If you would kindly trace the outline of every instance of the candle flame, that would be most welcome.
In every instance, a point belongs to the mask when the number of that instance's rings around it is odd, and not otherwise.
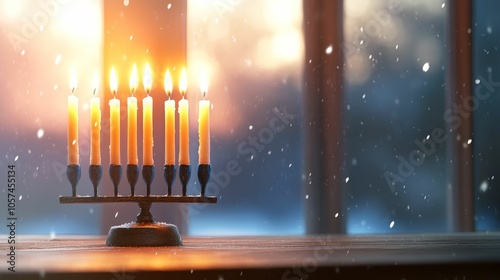
[[[130,83],[130,91],[132,96],[133,96],[137,88],[138,82],[138,73],[136,64],[134,64],[133,67],[131,75],[129,85]]]
[[[114,67],[111,68],[110,79],[110,89],[115,98],[116,96],[117,88],[118,84],[117,77]]]
[[[169,98],[170,98],[172,92],[173,84],[171,75],[169,69],[167,69],[165,74],[164,81],[164,87],[165,91]]]
[[[146,67],[145,67],[143,80],[144,88],[148,95],[150,94],[152,83],[152,76],[151,69],[148,62],[147,64],[146,62]]]
[[[77,81],[74,66],[71,70],[70,87],[72,93],[74,93],[75,90],[77,86]]]
[[[186,70],[187,69],[183,68],[181,75],[179,86],[179,90],[183,98],[184,98],[185,95],[187,90],[187,77]]]
[[[97,70],[94,74],[93,80],[92,83],[93,95],[96,95],[98,87],[98,75]]]
[[[200,87],[203,97],[204,98],[205,98],[208,91],[208,79],[206,74],[205,71],[202,70],[200,73]]]

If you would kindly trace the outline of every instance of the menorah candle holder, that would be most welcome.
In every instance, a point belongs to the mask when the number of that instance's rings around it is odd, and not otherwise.
[[[139,176],[139,169],[138,165],[134,164],[127,164],[126,172],[127,176],[127,179],[130,186],[131,192],[131,196],[134,196],[135,194],[135,187],[137,183]]]
[[[71,185],[72,189],[72,195],[75,196],[76,196],[76,191],[78,183],[81,177],[81,170],[80,165],[76,164],[69,164],[68,166],[67,164],[67,169],[66,174],[69,181]]]
[[[173,183],[175,179],[176,171],[176,166],[174,165],[164,165],[164,180],[166,181],[167,185],[167,194],[169,197],[172,193],[172,189]]]
[[[176,225],[159,222],[155,222],[151,213],[150,209],[153,203],[208,203],[212,204],[217,203],[217,197],[213,196],[205,196],[204,191],[209,178],[210,166],[205,166],[198,170],[199,180],[202,185],[202,193],[199,195],[186,195],[187,190],[187,186],[191,173],[190,165],[181,165],[179,169],[179,175],[182,186],[182,195],[171,195],[171,189],[175,176],[175,166],[164,166],[164,173],[165,180],[168,186],[168,194],[164,195],[150,195],[150,189],[154,176],[154,166],[143,166],[143,178],[147,188],[147,195],[134,195],[134,190],[138,175],[138,168],[131,166],[127,166],[127,178],[131,188],[131,195],[127,196],[118,195],[118,187],[121,176],[121,165],[110,165],[109,174],[114,186],[114,196],[98,196],[97,190],[102,172],[102,168],[97,167],[89,167],[89,176],[94,186],[94,196],[78,196],[76,193],[76,186],[80,178],[81,173],[79,165],[68,165],[67,172],[67,176],[72,188],[72,196],[59,196],[60,204],[105,203],[132,202],[139,204],[140,212],[137,216],[136,221],[118,226],[114,226],[110,228],[106,242],[106,246],[121,246],[125,247],[138,246],[178,246],[182,245],[182,239],[180,234]]]
[[[89,177],[93,186],[94,190],[94,196],[97,196],[98,194],[98,187],[100,183],[102,176],[102,166],[100,165],[90,165],[89,168]]]

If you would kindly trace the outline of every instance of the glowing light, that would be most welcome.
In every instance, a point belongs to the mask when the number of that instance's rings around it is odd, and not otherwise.
[[[92,85],[93,95],[96,95],[99,84],[98,75],[97,70],[94,74],[92,82]]]
[[[165,74],[164,81],[164,87],[165,91],[169,98],[170,98],[172,92],[173,86],[172,78],[170,73],[169,69],[167,69]]]
[[[77,86],[77,81],[75,71],[73,67],[71,71],[70,86],[71,91],[73,94]]]
[[[17,1],[6,0],[2,1],[2,9],[1,9],[4,15],[5,16],[10,19],[15,19],[19,17],[23,10],[23,4],[26,4],[22,1]]]
[[[186,70],[184,67],[181,73],[180,81],[179,86],[179,90],[183,97],[186,93],[187,89],[187,75]]]
[[[133,96],[137,88],[138,82],[138,73],[136,64],[134,64],[133,67],[129,83],[130,87],[130,91]]]
[[[148,95],[150,93],[152,85],[152,76],[151,69],[148,62],[146,65],[144,73],[143,82],[144,88]]]
[[[117,77],[114,67],[111,68],[110,79],[110,89],[113,95],[116,96],[117,88],[118,84]]]
[[[205,98],[208,91],[208,79],[206,73],[205,75],[205,71],[201,70],[203,71],[200,71],[200,89],[203,96],[203,98]]]

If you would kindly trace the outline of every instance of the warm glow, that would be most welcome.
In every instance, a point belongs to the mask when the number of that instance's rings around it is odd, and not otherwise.
[[[110,81],[110,89],[113,95],[116,96],[117,88],[118,84],[117,77],[114,67],[111,68]]]
[[[8,19],[15,19],[19,18],[22,13],[26,3],[22,1],[3,0],[2,2],[2,6],[1,11],[2,11],[4,16],[7,16]]]
[[[179,90],[183,98],[187,90],[187,75],[186,70],[187,69],[183,68],[180,79],[179,88]]]
[[[99,80],[98,82],[98,74],[96,71],[93,78],[92,85],[93,95],[96,95],[97,91],[99,85],[98,84]]]
[[[151,69],[148,62],[146,65],[144,73],[143,82],[144,88],[148,95],[151,90],[152,82],[152,74]]]
[[[70,86],[71,91],[73,94],[77,86],[77,81],[75,71],[73,67],[71,71]]]
[[[200,73],[200,88],[202,95],[203,93],[203,98],[205,98],[208,91],[208,79],[206,74],[205,71],[202,70]]]
[[[172,92],[173,86],[172,78],[169,70],[167,69],[165,74],[164,81],[164,88],[166,93],[169,97],[170,98]]]
[[[130,91],[133,96],[137,88],[139,78],[138,77],[138,73],[136,64],[134,64],[133,67],[130,79]]]

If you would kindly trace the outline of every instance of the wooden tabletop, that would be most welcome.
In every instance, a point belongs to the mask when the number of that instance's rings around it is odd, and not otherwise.
[[[383,279],[411,279],[425,276],[428,279],[464,279],[500,279],[500,233],[475,233],[471,234],[435,234],[348,236],[342,235],[287,237],[183,237],[183,247],[152,247],[130,248],[105,246],[105,236],[60,236],[53,238],[46,236],[18,236],[16,242],[16,273],[9,272],[4,260],[1,265],[0,279],[16,276],[25,279],[66,279],[70,277],[74,279],[113,279],[147,279],[169,275],[178,278],[206,279],[259,278],[297,279],[334,278],[383,277]],[[7,242],[1,242],[0,249],[3,261],[10,249]],[[0,240],[6,240],[4,235]]]

